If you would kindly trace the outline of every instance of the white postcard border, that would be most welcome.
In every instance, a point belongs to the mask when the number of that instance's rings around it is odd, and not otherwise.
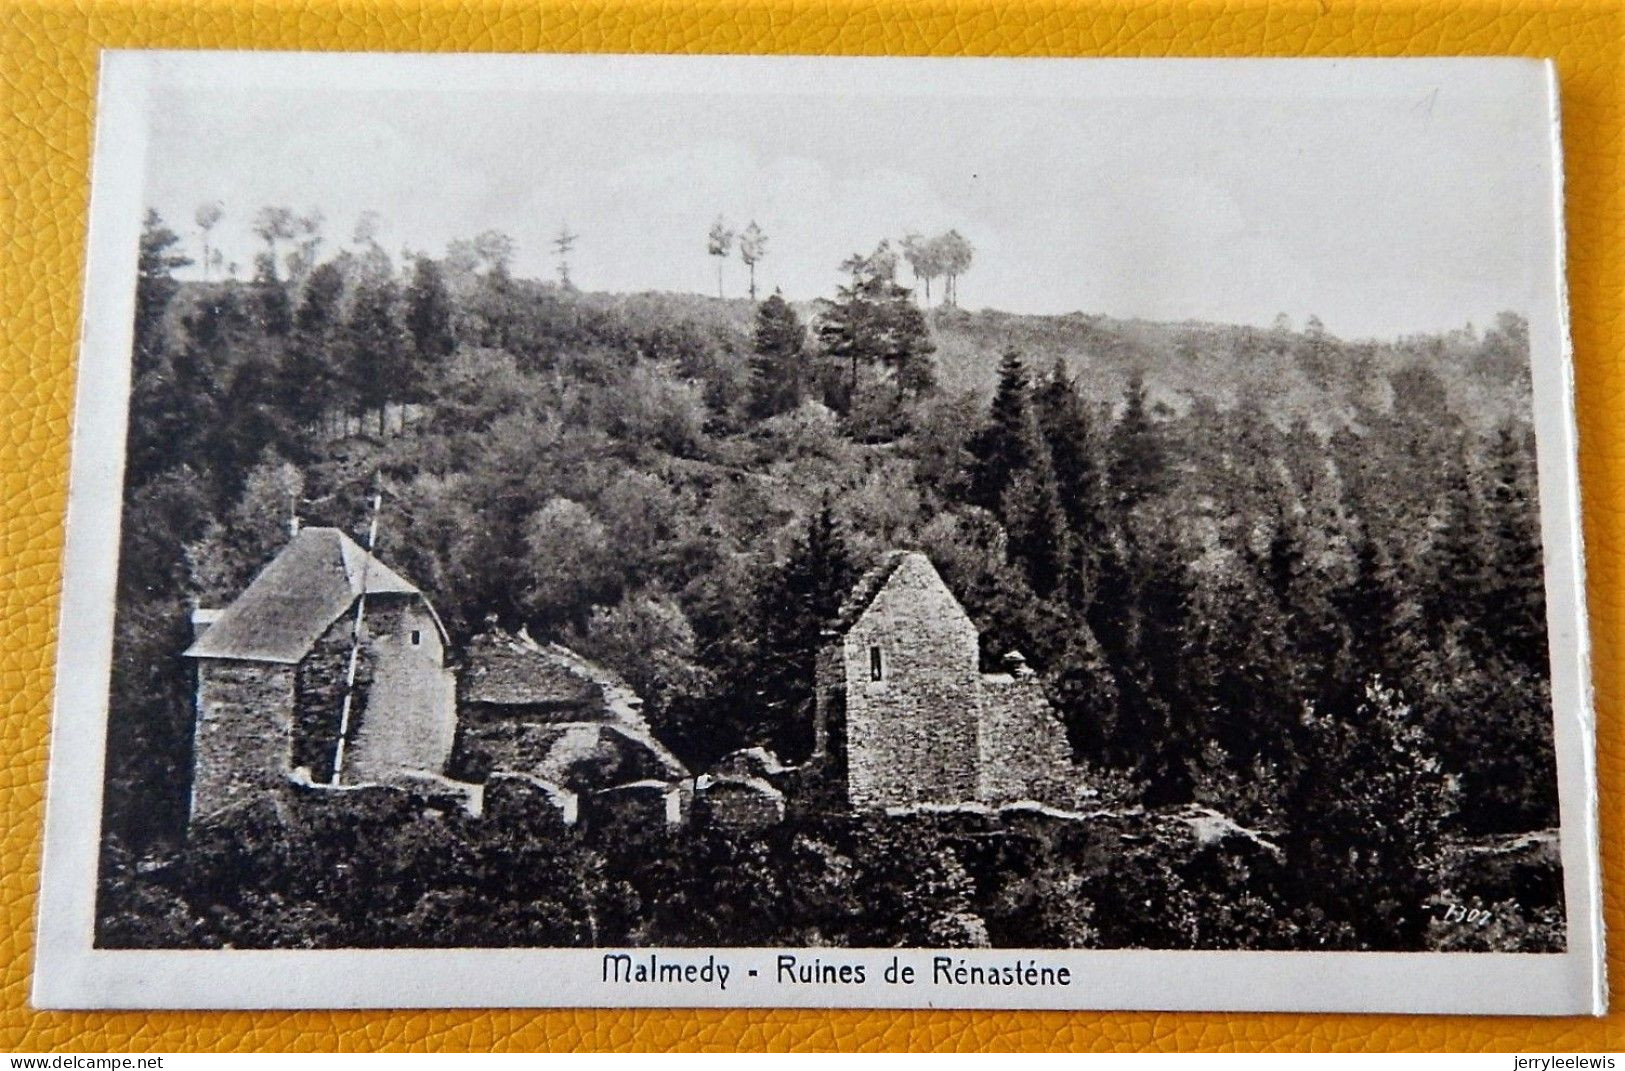
[[[568,1006],[926,1007],[1388,1012],[1567,1015],[1606,1011],[1588,631],[1561,220],[1562,192],[1555,69],[1549,64],[1511,60],[1010,60],[597,56],[481,56],[108,52],[101,70],[58,652],[46,833],[32,1001],[42,1008],[282,1008]],[[93,949],[95,894],[137,251],[143,205],[148,89],[157,63],[208,79],[334,78],[346,85],[442,84],[449,73],[460,87],[545,86],[560,92],[596,90],[816,93],[836,84],[940,96],[1044,96],[1198,93],[1222,80],[1226,92],[1265,96],[1312,84],[1317,93],[1415,92],[1447,66],[1450,80],[1544,93],[1552,112],[1551,190],[1559,225],[1547,232],[1550,271],[1529,312],[1561,814],[1569,950],[1561,954],[1090,951],[751,949],[626,950],[676,963],[724,962],[733,970],[727,990],[698,984],[613,984],[603,980],[606,949],[242,951],[117,951]],[[1006,966],[1018,960],[1072,971],[1072,985],[1022,988],[889,984],[879,976],[894,957],[929,973],[934,954],[971,964]],[[781,954],[868,967],[863,985],[785,985],[773,979]]]

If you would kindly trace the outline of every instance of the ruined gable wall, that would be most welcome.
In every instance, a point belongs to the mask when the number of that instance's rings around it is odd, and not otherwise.
[[[815,704],[813,761],[828,757],[838,758],[844,764],[846,751],[845,704],[846,675],[844,646],[841,640],[832,640],[824,644],[817,653],[815,664]]]
[[[370,596],[367,605],[364,657],[371,671],[364,711],[352,727],[345,772],[346,780],[387,782],[402,772],[444,773],[456,736],[455,677],[446,667],[439,633],[423,600],[413,596]]]
[[[1066,734],[1035,677],[992,675],[982,678],[979,729],[979,771],[977,801],[995,805],[1032,800],[1059,806],[1071,806],[1074,774]]]
[[[787,803],[800,814],[844,813],[849,809],[848,790],[849,752],[847,733],[846,691],[844,645],[836,639],[819,650],[815,665],[814,751],[812,755],[788,776]]]
[[[278,787],[286,779],[291,758],[294,666],[216,659],[199,659],[197,666],[198,677],[191,815],[193,821],[210,816]]]
[[[955,803],[974,799],[977,790],[979,677],[978,631],[926,559],[914,555],[901,564],[871,605],[846,634],[842,648],[846,681],[850,803],[859,809],[927,803]],[[871,647],[880,648],[884,671],[882,681],[871,681]]]

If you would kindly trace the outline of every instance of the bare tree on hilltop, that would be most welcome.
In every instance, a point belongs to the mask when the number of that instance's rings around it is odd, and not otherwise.
[[[757,294],[755,274],[755,265],[766,255],[767,237],[754,220],[739,237],[738,245],[740,258],[747,266],[749,273],[749,298],[754,304]]]
[[[282,206],[268,206],[261,209],[255,218],[253,229],[256,235],[265,243],[274,268],[279,259],[279,243],[292,240],[296,235],[297,219],[292,209]]]
[[[942,274],[936,239],[923,239],[918,233],[910,232],[903,237],[901,244],[904,258],[909,264],[916,282],[923,285],[923,303],[929,307],[931,281]]]
[[[317,264],[323,239],[324,214],[319,208],[313,207],[294,220],[290,237],[294,242],[294,247],[286,259],[290,279],[296,286],[300,286]]]
[[[734,232],[728,228],[720,214],[713,224],[708,234],[707,247],[708,255],[717,258],[718,299],[724,298],[723,287],[723,267],[732,248],[735,236]]]
[[[573,288],[569,266],[569,257],[580,234],[571,231],[567,225],[562,225],[551,242],[558,257],[558,271],[561,288],[568,290]]]
[[[213,228],[219,223],[224,213],[223,205],[217,200],[201,203],[196,209],[195,220],[200,230],[202,238],[202,259],[201,263],[205,281],[210,277],[210,270],[219,256],[218,252],[211,249],[210,239]]]
[[[958,279],[970,268],[974,255],[974,249],[970,242],[956,230],[952,229],[932,241],[935,251],[936,262],[945,278],[944,303],[952,307],[958,307]]]
[[[958,303],[957,278],[968,271],[974,256],[974,249],[970,242],[954,228],[944,233],[930,238],[924,238],[916,232],[907,233],[900,243],[903,257],[909,264],[916,281],[923,285],[924,305],[930,306],[932,280],[941,277],[946,278],[942,299],[943,304],[955,307]]]

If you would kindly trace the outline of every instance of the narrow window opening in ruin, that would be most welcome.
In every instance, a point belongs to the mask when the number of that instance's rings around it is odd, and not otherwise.
[[[421,632],[418,630],[412,630],[410,639],[413,646],[418,646],[421,642]]]
[[[869,651],[870,657],[870,672],[872,681],[880,681],[884,679],[884,668],[881,650],[879,646],[871,646]]]

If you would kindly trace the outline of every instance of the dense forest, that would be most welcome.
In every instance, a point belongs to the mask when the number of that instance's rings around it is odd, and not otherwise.
[[[99,940],[109,945],[782,944],[1553,950],[1564,945],[1561,882],[1548,832],[1558,824],[1525,321],[1507,312],[1491,326],[1380,342],[1336,339],[1317,320],[1253,327],[977,312],[925,299],[915,236],[831,266],[830,297],[817,303],[578,291],[562,258],[557,282],[514,277],[512,242],[491,233],[431,256],[392,257],[366,235],[323,261],[318,244],[272,235],[251,279],[177,279],[189,260],[177,234],[152,214],[141,240],[108,752]],[[737,748],[765,744],[792,761],[809,749],[813,661],[821,630],[858,574],[889,547],[925,550],[982,631],[986,661],[1024,651],[1068,732],[1097,822],[950,816],[787,823],[766,831],[565,831],[519,820],[480,823],[395,801],[308,799],[185,838],[192,718],[189,610],[230,600],[285,541],[291,518],[362,532],[374,489],[383,491],[378,554],[426,590],[457,642],[498,625],[561,641],[623,674],[645,698],[653,731],[697,771]],[[1175,815],[1221,814],[1234,835],[1195,838]],[[1452,925],[1451,907],[1480,909],[1484,925]]]

